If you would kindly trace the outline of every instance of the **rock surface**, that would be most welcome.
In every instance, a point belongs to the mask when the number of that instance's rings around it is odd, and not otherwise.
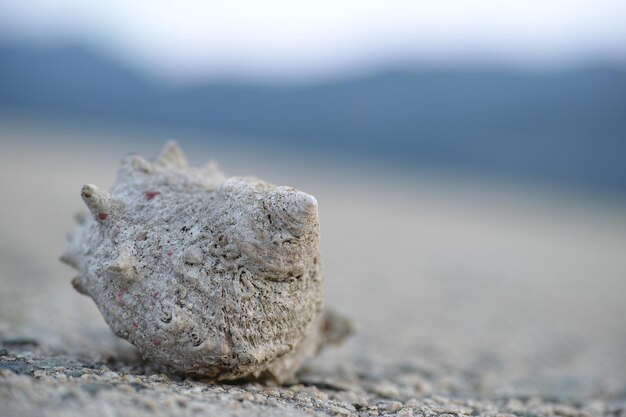
[[[378,179],[370,173],[349,174],[344,167],[323,169],[306,159],[293,166],[282,160],[266,165],[253,165],[263,157],[244,159],[240,152],[220,153],[219,159],[228,171],[255,173],[279,183],[289,182],[314,194],[319,200],[327,302],[355,321],[355,334],[339,349],[326,349],[303,366],[295,382],[280,386],[256,383],[215,383],[196,378],[176,376],[153,363],[142,360],[134,347],[112,334],[91,299],[76,294],[69,284],[71,270],[57,261],[72,221],[66,214],[80,207],[76,194],[85,181],[108,185],[115,181],[109,167],[138,145],[124,147],[129,138],[98,138],[111,149],[89,149],[90,144],[63,143],[75,133],[32,129],[0,130],[3,139],[0,163],[0,417],[191,415],[246,416],[382,416],[626,417],[626,302],[626,215],[625,204],[607,205],[587,197],[583,202],[562,196],[459,185],[421,179]],[[197,164],[211,154],[201,148],[189,156],[199,155]]]

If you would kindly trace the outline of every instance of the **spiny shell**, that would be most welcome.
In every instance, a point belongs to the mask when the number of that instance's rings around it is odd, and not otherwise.
[[[91,214],[82,218],[69,237],[70,243],[61,259],[78,270],[80,274],[71,282],[78,291],[92,297],[112,331],[135,345],[144,356],[181,372],[198,374],[217,379],[231,379],[245,377],[272,377],[279,382],[290,380],[303,361],[325,341],[323,307],[323,279],[320,267],[318,210],[315,198],[289,187],[278,187],[253,178],[225,178],[214,166],[198,169],[189,167],[181,150],[175,143],[168,143],[159,157],[150,162],[134,154],[124,159],[115,184],[109,193],[91,185],[84,186],[81,195]]]

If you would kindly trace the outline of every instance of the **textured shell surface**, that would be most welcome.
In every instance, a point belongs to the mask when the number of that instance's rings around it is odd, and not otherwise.
[[[289,187],[279,187],[251,177],[226,178],[213,166],[190,168],[181,149],[170,141],[157,158],[149,161],[137,155],[127,156],[122,162],[116,183],[109,192],[92,185],[83,186],[81,196],[89,210],[70,234],[68,246],[61,259],[79,271],[72,283],[77,290],[93,299],[113,333],[135,345],[144,356],[179,372],[197,374],[216,379],[225,379],[270,377],[279,382],[290,380],[305,359],[316,352],[324,340],[323,287],[319,243],[319,219],[316,198]]]

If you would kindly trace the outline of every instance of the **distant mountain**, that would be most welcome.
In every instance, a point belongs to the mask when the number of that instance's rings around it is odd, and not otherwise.
[[[168,87],[152,83],[124,67],[82,48],[49,49],[0,44],[0,107],[34,109],[77,120],[86,116],[107,121],[130,121],[252,138],[268,145],[316,149],[322,152],[380,158],[390,164],[430,166],[524,178],[536,181],[555,181],[577,186],[604,188],[626,193],[626,70],[603,67],[588,68],[548,74],[527,74],[490,70],[471,70],[457,69],[392,71],[366,77],[302,86],[268,86],[229,82],[216,82],[184,88]]]

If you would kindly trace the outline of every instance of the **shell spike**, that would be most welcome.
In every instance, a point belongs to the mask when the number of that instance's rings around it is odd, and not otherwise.
[[[76,252],[72,246],[69,246],[63,254],[61,255],[60,260],[64,263],[73,267],[77,269],[80,268],[80,261],[79,263],[80,254]]]
[[[214,161],[210,161],[202,168],[201,172],[203,176],[203,182],[205,187],[212,190],[216,187],[226,179],[225,177],[219,169],[218,164]]]
[[[100,190],[96,185],[88,184],[81,189],[81,196],[83,200],[88,208],[98,221],[105,221],[111,216],[118,214],[121,208],[121,204],[114,196],[107,192]]]
[[[289,187],[278,187],[273,191],[274,203],[276,209],[285,211],[296,217],[304,219],[317,216],[318,207],[317,200],[313,196]]]
[[[108,277],[114,280],[123,286],[127,286],[137,279],[139,268],[135,257],[132,250],[128,247],[123,246],[119,249],[117,257],[105,266],[106,273]]]
[[[294,214],[307,218],[309,218],[317,216],[318,208],[318,204],[316,199],[314,196],[298,191],[292,198]]]
[[[119,171],[120,174],[125,175],[131,175],[129,176],[152,174],[154,171],[152,164],[138,154],[129,154],[123,158]]]
[[[178,144],[174,141],[168,141],[164,146],[160,154],[155,160],[155,164],[161,167],[187,168],[188,165],[186,157],[184,153]]]
[[[78,277],[74,277],[71,281],[71,283],[74,289],[78,292],[84,295],[89,295],[89,294],[81,282],[81,277],[77,276]]]
[[[283,227],[297,235],[301,235],[317,227],[318,209],[317,200],[313,196],[289,187],[277,187],[271,194],[269,209],[273,217],[281,222]]]
[[[67,235],[69,243],[62,255],[61,254],[60,260],[64,263],[69,265],[77,269],[81,269],[81,262],[82,258],[80,237],[78,235],[77,230]],[[83,224],[86,222],[84,221],[78,224]]]
[[[221,175],[217,161],[211,160],[204,166],[203,172],[208,176],[212,176]]]

